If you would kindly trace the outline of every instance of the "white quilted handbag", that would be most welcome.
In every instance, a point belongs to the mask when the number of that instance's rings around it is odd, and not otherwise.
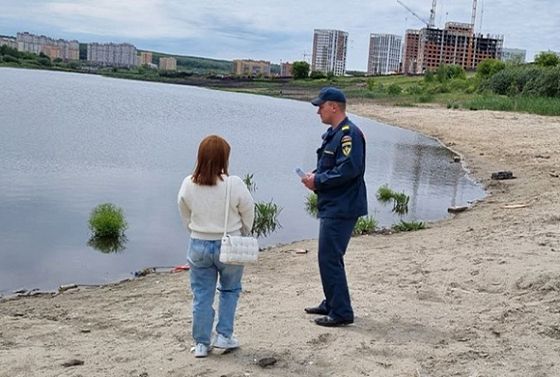
[[[257,261],[259,252],[259,248],[257,238],[250,236],[232,236],[227,234],[227,229],[231,186],[230,177],[228,177],[226,184],[226,197],[225,216],[224,235],[223,233],[219,261],[226,264],[242,264],[253,263]]]

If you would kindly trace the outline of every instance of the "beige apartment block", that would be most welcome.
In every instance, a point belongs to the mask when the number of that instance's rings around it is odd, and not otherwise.
[[[137,51],[135,46],[126,43],[120,44],[116,44],[110,43],[106,44],[94,43],[87,44],[87,61],[93,64],[105,66],[116,66],[131,67],[137,65]]]
[[[159,68],[160,70],[171,71],[175,71],[177,70],[177,66],[176,59],[172,57],[168,57],[166,58],[160,58],[159,61]]]
[[[36,35],[26,32],[21,33],[17,33],[16,38],[17,47],[18,51],[30,52],[37,54],[43,53],[53,59],[60,58],[66,61],[73,60],[79,60],[79,42],[75,40],[69,41],[61,39],[56,40],[42,35]]]
[[[263,76],[267,77],[270,76],[270,62],[261,60],[257,61],[248,59],[250,60],[233,60],[233,74],[240,76],[246,76],[250,77],[259,76]]]
[[[287,63],[281,63],[281,67],[280,74],[281,77],[291,77],[293,76],[292,69],[292,63]]]
[[[52,60],[59,58],[62,58],[61,51],[59,47],[50,45],[47,45],[42,47],[42,52]]]
[[[16,38],[12,37],[10,37],[0,36],[0,46],[5,45],[9,47],[17,49],[17,45]]]
[[[148,65],[152,63],[152,52],[140,52],[139,59],[139,65]]]

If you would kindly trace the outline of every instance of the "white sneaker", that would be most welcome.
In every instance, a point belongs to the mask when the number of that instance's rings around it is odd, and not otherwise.
[[[232,336],[228,338],[220,334],[216,334],[218,335],[213,338],[212,346],[217,348],[226,349],[231,349],[238,348],[240,345],[238,339],[236,338],[232,335]]]
[[[194,350],[194,354],[195,358],[203,358],[208,356],[208,353],[209,347],[201,343],[199,343],[195,345]]]

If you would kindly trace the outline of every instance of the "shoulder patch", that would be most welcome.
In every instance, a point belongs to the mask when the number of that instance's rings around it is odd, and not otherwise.
[[[341,138],[341,140],[342,152],[344,156],[348,157],[349,153],[350,154],[352,147],[352,140],[351,136],[347,135],[346,135]]]

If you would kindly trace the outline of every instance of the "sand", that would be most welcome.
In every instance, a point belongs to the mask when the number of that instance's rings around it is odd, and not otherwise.
[[[318,272],[316,241],[299,242],[263,252],[259,264],[247,268],[235,327],[242,347],[230,353],[212,352],[207,359],[195,359],[191,353],[191,297],[188,272],[152,274],[124,283],[95,288],[72,289],[57,295],[18,298],[0,301],[0,377],[29,376],[395,376],[421,377],[436,376],[560,376],[560,157],[560,118],[501,112],[392,107],[360,104],[349,107],[351,112],[436,137],[459,154],[468,170],[486,187],[489,196],[466,211],[416,232],[353,238],[345,260],[357,322],[350,327],[330,329],[316,326],[302,308],[318,303],[322,296]],[[492,172],[511,169],[517,179],[498,181],[489,179]],[[296,254],[293,249],[309,249],[308,254]],[[69,362],[82,365],[63,366]]]

